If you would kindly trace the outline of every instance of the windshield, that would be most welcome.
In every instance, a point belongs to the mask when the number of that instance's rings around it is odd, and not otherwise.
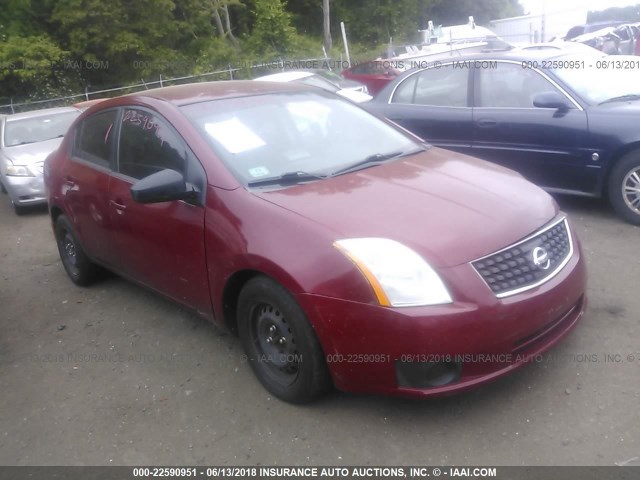
[[[304,172],[307,176],[300,176],[306,180],[312,175],[321,176],[336,172],[376,155],[387,155],[391,152],[407,152],[414,151],[421,146],[404,134],[349,102],[320,92],[299,92],[301,93],[272,94],[204,102],[181,107],[230,170],[245,186],[256,181],[285,175],[292,172]]]
[[[571,88],[584,100],[590,104],[596,105],[609,100],[628,95],[635,95],[640,94],[640,59],[635,57],[613,58],[588,56],[572,57],[562,57],[558,63],[560,68],[552,69],[553,73]],[[583,68],[565,68],[570,61],[582,62]]]
[[[70,125],[80,113],[79,111],[69,111],[71,112],[56,113],[52,114],[14,120],[7,120],[5,125],[4,138],[4,145],[7,147],[40,142],[64,136]]]

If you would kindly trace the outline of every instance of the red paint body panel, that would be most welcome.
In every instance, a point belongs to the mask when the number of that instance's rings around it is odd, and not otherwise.
[[[550,348],[573,327],[584,311],[586,273],[579,242],[573,234],[574,255],[558,275],[535,289],[499,300],[470,265],[471,261],[511,245],[557,218],[559,213],[551,197],[515,173],[492,164],[436,148],[408,158],[337,177],[273,191],[243,189],[177,106],[188,102],[263,92],[267,89],[297,90],[305,87],[249,82],[219,82],[215,85],[183,86],[108,100],[90,108],[78,121],[104,108],[139,105],[156,111],[175,128],[205,169],[208,183],[205,206],[194,206],[181,201],[146,204],[136,204],[130,196],[131,179],[68,158],[72,135],[68,134],[59,150],[46,161],[45,176],[51,212],[61,211],[71,219],[83,247],[94,260],[196,310],[208,318],[223,324],[225,309],[223,295],[230,279],[239,272],[252,271],[270,276],[290,291],[298,300],[314,328],[326,354],[347,357],[346,361],[332,361],[329,365],[335,385],[343,390],[421,396],[448,393],[489,381],[525,363],[517,360],[504,364],[465,362],[460,380],[446,387],[417,390],[402,388],[397,385],[394,360],[420,355],[513,354],[521,342],[520,353],[531,356]],[[455,302],[433,307],[389,308],[379,306],[369,283],[354,264],[332,245],[338,238],[373,236],[392,238],[417,251],[438,272]],[[384,355],[392,361],[376,362],[349,361],[348,357],[362,354]]]

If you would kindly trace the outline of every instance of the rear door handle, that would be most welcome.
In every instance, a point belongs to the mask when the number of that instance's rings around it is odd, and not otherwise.
[[[493,119],[481,119],[476,122],[476,124],[481,128],[493,128],[497,126],[498,124],[497,120]]]

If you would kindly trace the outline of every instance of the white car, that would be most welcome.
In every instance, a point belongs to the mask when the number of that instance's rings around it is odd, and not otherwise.
[[[303,71],[292,71],[268,75],[254,79],[256,81],[279,82],[294,82],[306,84],[326,90],[337,94],[355,103],[362,103],[371,100],[373,97],[363,92],[350,89],[343,89],[321,76],[311,72]]]

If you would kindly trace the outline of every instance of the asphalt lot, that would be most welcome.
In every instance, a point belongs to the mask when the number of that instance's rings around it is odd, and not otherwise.
[[[164,299],[115,276],[86,290],[72,285],[61,266],[45,209],[16,217],[4,195],[0,199],[0,464],[31,465],[201,464],[222,465],[388,465],[411,464],[448,465],[640,465],[640,314],[640,256],[638,252],[640,229],[620,222],[603,202],[576,198],[558,198],[561,207],[572,215],[585,250],[590,274],[588,311],[578,328],[544,360],[477,391],[451,398],[421,401],[335,393],[312,405],[296,408],[268,396],[243,360],[239,339]]]

